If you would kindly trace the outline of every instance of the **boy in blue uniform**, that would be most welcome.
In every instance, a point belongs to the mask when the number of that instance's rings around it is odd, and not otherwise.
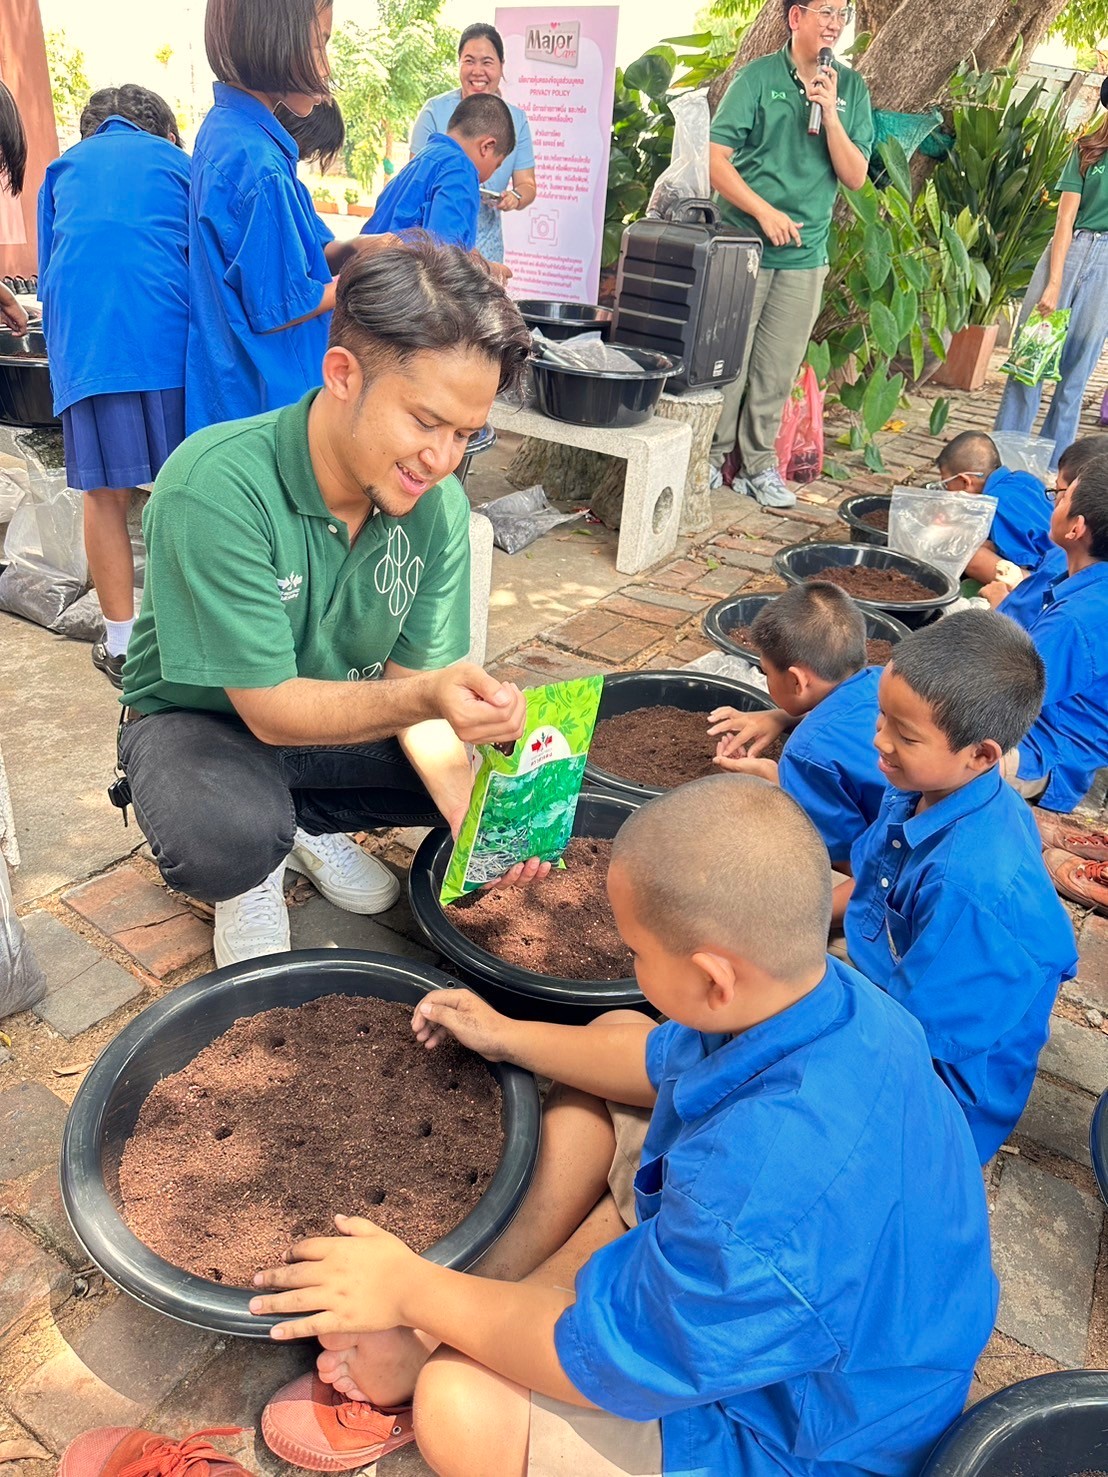
[[[917,1022],[858,974],[824,954],[832,892],[825,848],[798,806],[778,788],[751,777],[716,776],[674,790],[630,816],[615,839],[608,893],[645,997],[669,1023],[622,1011],[582,1028],[506,1019],[467,991],[432,992],[416,1008],[412,1027],[428,1048],[449,1034],[485,1055],[552,1076],[536,1173],[521,1212],[473,1276],[434,1266],[367,1221],[339,1218],[339,1235],[294,1246],[288,1265],[258,1275],[259,1287],[292,1290],[253,1298],[252,1311],[290,1316],[274,1336],[324,1335],[320,1372],[290,1384],[266,1407],[262,1431],[273,1450],[315,1468],[361,1465],[410,1438],[413,1417],[401,1407],[415,1385],[414,1434],[438,1474],[613,1474],[733,1477],[910,1477],[961,1406],[996,1309],[984,1196],[969,1134],[954,1101],[934,1076]]]
[[[778,706],[770,712],[743,713],[726,707],[711,712],[709,735],[722,734],[715,761],[722,769],[759,775],[776,782],[799,803],[822,836],[833,864],[847,863],[853,843],[877,817],[886,786],[871,739],[877,721],[879,669],[866,666],[866,630],[863,612],[840,588],[827,582],[813,581],[792,588],[764,606],[752,624],[751,643],[758,649],[770,696]],[[775,738],[789,734],[779,761],[758,757]]]
[[[954,437],[941,451],[937,461],[941,485],[949,491],[996,497],[998,503],[988,538],[966,566],[964,577],[986,584],[998,577],[998,568],[1005,560],[1021,569],[1033,569],[1049,549],[1050,501],[1042,482],[1027,472],[1003,467],[995,444],[987,434],[969,430]]]
[[[416,228],[425,229],[437,242],[472,251],[476,244],[481,185],[492,176],[515,147],[515,129],[509,108],[499,97],[476,94],[463,100],[452,114],[445,134],[433,134],[426,146],[387,184],[361,234],[378,234]]]
[[[1050,883],[1031,811],[1001,775],[1001,758],[1021,741],[1039,713],[1044,685],[1043,664],[1026,634],[997,612],[969,611],[956,614],[902,639],[881,679],[876,747],[889,785],[878,819],[851,849],[852,878],[837,888],[837,917],[845,904],[845,938],[852,963],[913,1013],[923,1027],[936,1069],[966,1114],[982,1164],[1003,1144],[1026,1104],[1059,986],[1076,974],[1077,958],[1072,925]]]

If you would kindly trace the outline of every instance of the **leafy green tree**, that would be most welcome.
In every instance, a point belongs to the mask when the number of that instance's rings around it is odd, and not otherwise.
[[[50,30],[45,37],[47,58],[55,118],[60,132],[66,134],[75,131],[78,119],[91,91],[91,85],[85,71],[85,56],[81,49],[69,43],[64,30]]]

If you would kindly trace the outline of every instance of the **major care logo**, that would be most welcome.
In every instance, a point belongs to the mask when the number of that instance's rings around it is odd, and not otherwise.
[[[524,56],[526,60],[542,63],[553,63],[576,69],[579,63],[580,21],[557,20],[544,23],[532,23],[526,28]]]

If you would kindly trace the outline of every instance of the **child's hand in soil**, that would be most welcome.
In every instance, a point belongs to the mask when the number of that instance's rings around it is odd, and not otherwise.
[[[791,726],[789,717],[784,711],[776,709],[751,713],[740,711],[730,707],[719,707],[709,714],[708,736],[725,735],[717,747],[717,755],[734,758],[756,758],[771,743]]]
[[[711,761],[722,770],[760,777],[774,784],[779,783],[777,762],[769,759],[744,757],[730,757],[718,752]]]
[[[286,1265],[256,1273],[255,1286],[282,1290],[273,1295],[252,1297],[249,1311],[259,1315],[309,1314],[275,1326],[270,1335],[275,1339],[289,1339],[335,1333],[369,1333],[395,1327],[403,1322],[399,1309],[402,1288],[420,1259],[402,1241],[364,1218],[335,1215],[339,1237],[316,1237],[295,1244],[286,1255]]]
[[[498,1013],[471,991],[459,989],[430,991],[415,1008],[412,1020],[412,1029],[418,1040],[431,1050],[450,1036],[490,1061],[501,1061],[508,1057],[507,1043],[513,1024],[508,1018]]]

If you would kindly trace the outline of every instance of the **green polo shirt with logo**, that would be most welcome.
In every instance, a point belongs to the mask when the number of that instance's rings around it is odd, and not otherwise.
[[[1080,155],[1075,146],[1056,187],[1063,192],[1077,193],[1082,197],[1075,221],[1075,229],[1082,229],[1097,233],[1108,231],[1108,155],[1104,155],[1095,163],[1091,165],[1083,177],[1080,171]]]
[[[123,703],[145,714],[175,709],[233,712],[225,688],[265,688],[298,677],[343,681],[376,679],[389,659],[414,670],[437,670],[464,657],[469,647],[469,504],[453,475],[421,497],[402,519],[375,512],[350,546],[347,525],[327,510],[313,471],[308,445],[308,415],[316,390],[291,407],[245,420],[215,425],[190,436],[169,458],[158,476],[142,520],[147,554],[144,595],[123,672]]]
[[[761,265],[768,269],[818,268],[828,263],[828,235],[838,184],[823,130],[813,137],[807,131],[810,105],[787,44],[782,50],[750,62],[735,76],[713,120],[710,139],[732,150],[732,163],[746,184],[771,205],[801,223],[801,245],[771,246],[753,219],[717,195],[722,220],[745,234],[760,236],[765,244]],[[836,62],[838,109],[849,138],[868,160],[874,146],[874,126],[868,90],[860,74]]]

